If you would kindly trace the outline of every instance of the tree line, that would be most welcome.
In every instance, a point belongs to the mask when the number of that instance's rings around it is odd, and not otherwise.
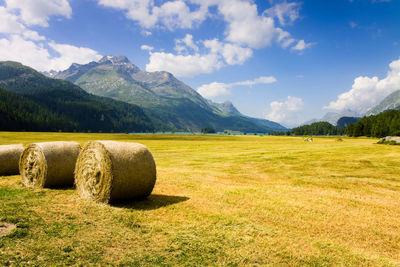
[[[354,137],[360,136],[375,137],[381,138],[387,136],[400,136],[400,110],[390,110],[385,112],[370,116],[361,118],[360,120],[355,123],[351,123],[347,126],[346,131],[346,135]]]
[[[390,111],[383,112],[376,115],[366,116],[362,118],[351,118],[347,117],[338,121],[338,126],[335,126],[327,122],[318,122],[307,125],[300,126],[292,129],[286,132],[274,132],[270,135],[346,135],[352,137],[364,136],[381,138],[387,136],[400,136],[400,110],[388,110]],[[346,126],[339,126],[344,124]]]

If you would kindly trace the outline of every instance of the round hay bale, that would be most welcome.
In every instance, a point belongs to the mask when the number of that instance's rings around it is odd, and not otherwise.
[[[11,175],[15,175],[19,174],[18,164],[19,160],[21,154],[25,147],[21,144],[16,144],[14,145],[4,145],[0,146],[0,176]]]
[[[19,168],[23,183],[28,187],[39,188],[48,187],[46,188],[68,187],[73,186],[74,172],[76,161],[80,151],[80,145],[76,142],[61,142],[51,142],[30,144],[22,153],[19,163]]]
[[[92,199],[98,202],[109,203],[123,200],[139,198],[144,198],[151,194],[155,184],[156,178],[156,166],[152,155],[148,148],[142,144],[134,143],[111,141],[92,141],[85,144],[78,158],[75,170],[75,183],[80,197]]]

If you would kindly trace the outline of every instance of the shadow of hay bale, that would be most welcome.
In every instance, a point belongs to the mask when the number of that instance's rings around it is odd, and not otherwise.
[[[175,196],[155,194],[151,195],[145,199],[138,199],[127,201],[121,202],[111,203],[112,206],[126,209],[145,210],[153,210],[182,202],[189,200],[190,198],[183,196]]]

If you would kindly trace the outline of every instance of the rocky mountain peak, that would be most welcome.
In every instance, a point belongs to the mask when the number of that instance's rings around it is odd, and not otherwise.
[[[111,65],[117,67],[121,67],[125,69],[127,69],[134,72],[139,72],[140,70],[139,68],[131,63],[127,57],[123,56],[105,56],[97,62],[99,63],[97,64],[104,65]]]

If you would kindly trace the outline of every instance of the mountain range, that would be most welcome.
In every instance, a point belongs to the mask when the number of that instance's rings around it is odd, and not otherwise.
[[[193,89],[176,78],[170,73],[164,71],[150,72],[141,70],[133,64],[124,56],[106,56],[97,62],[91,62],[87,64],[72,64],[66,71],[46,73],[53,78],[67,80],[77,85],[89,93],[100,96],[107,97],[139,106],[143,109],[145,113],[160,125],[163,125],[163,130],[171,130],[198,131],[205,127],[211,127],[219,131],[227,129],[231,130],[253,132],[266,132],[287,130],[282,125],[268,120],[252,118],[241,114],[230,102],[216,103],[205,99]]]
[[[400,108],[400,90],[397,90],[389,95],[385,98],[376,106],[369,110],[366,114],[367,116],[372,115],[376,115],[382,112],[389,110],[399,110]]]
[[[336,126],[340,118],[345,117],[358,117],[362,116],[358,113],[354,111],[347,109],[348,110],[343,110],[340,112],[329,112],[325,114],[322,118],[318,119],[313,119],[309,121],[302,123],[302,125],[308,125],[317,122],[328,122],[333,125]]]
[[[159,125],[138,106],[111,99],[90,94],[68,81],[53,79],[47,77],[33,69],[16,62],[0,62],[0,130],[53,131],[96,131],[111,132],[154,131]]]
[[[364,116],[376,115],[383,112],[390,110],[400,110],[400,90],[397,90],[385,97],[379,104],[374,107],[370,108],[365,114],[360,114],[354,111],[347,109],[348,110],[343,110],[339,112],[329,112],[325,114],[322,118],[318,119],[313,119],[305,122],[301,125],[308,125],[317,122],[325,121],[330,123],[333,125],[344,126],[348,125],[348,123],[353,122],[353,123],[359,119]],[[343,118],[340,125],[337,123]]]

